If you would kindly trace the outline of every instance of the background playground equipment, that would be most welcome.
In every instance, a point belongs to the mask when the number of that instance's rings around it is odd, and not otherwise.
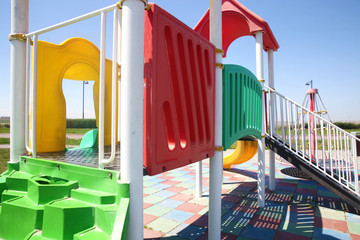
[[[247,69],[241,66],[225,64],[223,72],[223,142],[224,150],[226,150],[237,140],[242,139],[243,141],[237,142],[237,147],[233,154],[224,158],[223,167],[228,169],[232,165],[241,163],[251,159],[257,153],[257,143],[256,139],[261,139],[261,129],[262,119],[261,115],[262,105],[262,88],[257,78]]]
[[[37,97],[37,116],[36,131],[37,152],[55,152],[64,151],[65,147],[66,131],[66,103],[62,89],[62,83],[63,79],[67,79],[81,81],[86,81],[91,80],[95,81],[93,89],[94,106],[97,123],[99,125],[99,83],[100,61],[99,63],[100,52],[98,48],[88,40],[80,38],[71,38],[58,45],[42,41],[38,41],[37,74],[37,93],[39,97]],[[105,135],[104,139],[105,145],[110,145],[111,129],[111,97],[112,61],[106,58],[105,67]],[[31,114],[34,109],[30,109]],[[29,121],[32,122],[32,117]]]

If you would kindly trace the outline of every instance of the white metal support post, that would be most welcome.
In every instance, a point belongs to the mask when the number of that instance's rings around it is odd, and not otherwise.
[[[269,190],[273,191],[274,189],[275,191],[275,152],[274,152],[270,150],[269,153]],[[268,53],[268,75],[269,87],[273,89],[275,88],[274,81],[274,67],[273,50],[269,48]],[[270,116],[269,118],[271,122],[269,125],[272,129],[271,132],[274,133],[275,127],[274,127],[276,123],[275,124],[274,118],[275,120],[274,104],[274,100],[275,94],[270,92],[269,94],[270,96],[270,106],[268,106],[270,109]]]
[[[222,142],[222,66],[222,53],[216,53],[216,71],[215,84],[216,88],[215,99],[215,146],[216,148],[214,156],[210,158],[210,173],[209,180],[210,178],[209,199],[209,230],[208,235],[210,240],[217,240],[221,238],[221,196],[222,182],[223,160],[223,151],[221,150]],[[210,41],[214,44],[217,49],[222,49],[222,0],[210,0]]]
[[[26,70],[26,43],[24,34],[28,33],[28,20],[29,0],[11,0],[11,33],[9,37],[11,44],[10,82],[10,126],[11,124],[10,133],[10,162],[14,163],[20,161],[20,156],[26,152],[25,145],[25,108]]]
[[[201,198],[202,196],[202,188],[203,190],[202,183],[202,161],[198,161],[196,164],[196,196],[197,198]]]
[[[265,207],[265,142],[264,135],[265,131],[264,116],[264,98],[263,96],[262,109],[262,136],[261,140],[258,140],[258,203],[259,207]],[[257,77],[261,83],[263,89],[264,89],[264,85],[263,62],[263,32],[255,32],[256,44],[256,73]]]
[[[131,200],[129,212],[129,222],[127,238],[133,240],[143,240],[143,91],[144,37],[144,2],[141,0],[125,0],[122,4],[122,46],[121,55],[122,63],[121,74],[122,78],[121,95],[121,180],[130,184],[130,198]]]

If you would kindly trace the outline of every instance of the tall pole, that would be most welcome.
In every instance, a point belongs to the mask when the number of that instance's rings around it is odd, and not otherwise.
[[[86,82],[82,81],[83,85],[83,89],[82,104],[82,119],[84,119],[84,89],[85,83]]]
[[[264,116],[264,99],[263,97],[262,108],[262,132],[261,140],[258,140],[258,203],[259,207],[265,207],[265,147],[265,142],[264,135],[265,131]],[[263,32],[255,32],[256,44],[256,71],[257,77],[261,83],[263,89],[264,89],[264,85],[263,62]]]
[[[121,94],[121,173],[121,181],[126,182],[130,184],[130,197],[131,201],[129,209],[129,221],[127,239],[134,240],[143,240],[143,87],[144,43],[144,2],[141,0],[125,0],[122,4],[122,46],[121,56],[122,62],[121,75],[122,79]]]
[[[274,189],[275,191],[275,152],[274,152],[270,150],[269,153],[269,190],[273,191]],[[275,88],[274,79],[274,67],[273,50],[269,48],[268,53],[268,75],[269,87],[273,89]],[[275,127],[274,128],[275,123],[274,100],[275,94],[270,92],[270,118],[271,124],[269,124],[272,129],[271,128],[271,133],[274,133]]]
[[[26,152],[25,145],[25,116],[25,106],[26,66],[26,49],[25,34],[28,33],[28,20],[29,0],[11,0],[11,33],[9,37],[11,45],[10,76],[10,154],[10,162],[14,163],[20,161],[20,156]]]
[[[215,84],[216,88],[215,99],[215,152],[214,156],[210,158],[210,166],[209,172],[210,176],[209,201],[209,231],[208,235],[210,240],[217,240],[221,238],[221,196],[222,182],[223,160],[222,137],[222,65],[222,56],[221,51],[217,51],[216,58],[216,71]],[[210,41],[214,44],[217,49],[222,49],[222,0],[210,0]]]

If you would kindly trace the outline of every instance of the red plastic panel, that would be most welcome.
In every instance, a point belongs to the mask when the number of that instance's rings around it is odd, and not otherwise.
[[[144,81],[145,85],[144,94],[144,164],[149,175],[153,175],[199,161],[214,155],[215,71],[215,47],[210,42],[161,8],[151,3],[151,9],[145,12],[145,22]]]

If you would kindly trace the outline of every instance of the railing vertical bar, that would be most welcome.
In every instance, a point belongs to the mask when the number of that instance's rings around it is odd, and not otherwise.
[[[274,105],[275,115],[274,113],[275,117],[275,132],[277,136],[279,136],[279,132],[278,119],[278,110],[277,99],[278,95],[276,93],[274,96]]]
[[[31,141],[32,157],[36,159],[37,149],[37,125],[36,127],[37,121],[37,68],[38,48],[38,35],[34,35],[33,46],[33,69],[32,90],[32,132]]]
[[[102,11],[101,16],[101,25],[100,46],[100,84],[99,90],[100,94],[99,109],[99,163],[98,163],[100,168],[101,166],[101,162],[104,158],[104,118],[105,108],[104,110],[105,96],[105,67],[106,35],[106,13]]]
[[[355,187],[355,191],[358,195],[359,193],[359,186],[358,177],[359,179],[358,174],[358,170],[357,153],[357,148],[356,146],[357,142],[355,138],[355,137],[352,138],[353,144],[352,143],[353,149],[353,156],[354,162],[353,160],[354,168],[354,177],[355,183],[354,181]]]
[[[308,110],[307,114],[308,118],[308,129],[309,145],[309,161],[311,165],[312,163],[313,158],[312,153],[312,146],[311,131],[311,126],[310,122],[311,124],[310,117],[310,113]],[[318,167],[317,163],[316,166]]]
[[[334,174],[333,164],[332,147],[332,143],[331,128],[329,124],[327,124],[327,129],[328,143],[328,147],[329,157],[330,165],[331,175],[333,178]]]
[[[281,120],[280,118],[281,122],[281,135],[283,142],[284,146],[285,145],[285,141],[286,141],[284,137],[284,124],[283,109],[283,98],[280,98],[279,102],[280,104],[280,114]]]
[[[326,174],[326,160],[325,151],[325,147],[324,140],[325,142],[324,131],[324,124],[322,118],[320,122],[321,124],[321,134],[322,150],[323,166],[324,168],[323,170]]]
[[[274,108],[273,110],[272,101],[272,97],[273,93],[272,95],[271,90],[269,87],[268,92],[269,92],[268,97],[268,102],[269,100],[268,107],[268,114],[269,128],[268,132],[269,130],[269,135],[272,136],[273,136],[273,116],[274,118],[273,114]]]
[[[342,179],[345,179],[344,168],[344,160],[343,145],[343,141],[342,134],[343,133],[339,132],[339,137],[338,141],[339,139],[340,149],[340,153],[341,169],[341,173]]]
[[[349,153],[348,149],[349,151],[348,137],[344,135],[345,147],[345,153],[346,159],[345,157],[346,171],[346,185],[349,186],[349,179],[351,178],[351,174],[349,177],[349,167],[350,169],[349,162]]]
[[[337,129],[333,128],[332,127],[333,131],[334,145],[334,153],[336,156],[336,161],[335,159],[336,167],[336,172],[339,177],[340,177],[339,164],[339,157],[338,146],[337,137],[336,135]]]
[[[306,145],[305,134],[304,118],[304,112],[302,108],[301,110],[301,122],[302,134],[301,132],[302,136],[302,147],[303,157],[305,160],[306,151],[306,147],[305,143]]]
[[[315,139],[314,137],[315,141],[315,157],[314,155],[316,162],[317,167],[319,165],[318,162],[319,161],[318,154],[318,140],[317,125],[317,119],[315,114],[314,119],[314,131]],[[313,130],[312,128],[311,130]]]
[[[286,100],[286,110],[287,108],[286,112],[287,114],[286,116],[288,128],[288,134],[289,148],[291,151],[292,147],[292,138],[291,136],[292,132],[291,134],[290,119],[290,105],[288,100]]]
[[[29,92],[31,81],[31,51],[30,53],[31,47],[31,38],[27,38],[26,41],[26,71],[25,90],[25,137],[25,146],[28,152],[31,152],[31,150],[29,146],[29,130],[30,132],[29,123]]]
[[[298,117],[297,118],[298,112],[298,108],[295,104],[295,109],[294,109],[296,114],[295,121],[295,142],[296,150],[296,154],[298,154],[299,148],[299,144],[298,146],[299,142],[298,129],[298,121],[297,123]]]

